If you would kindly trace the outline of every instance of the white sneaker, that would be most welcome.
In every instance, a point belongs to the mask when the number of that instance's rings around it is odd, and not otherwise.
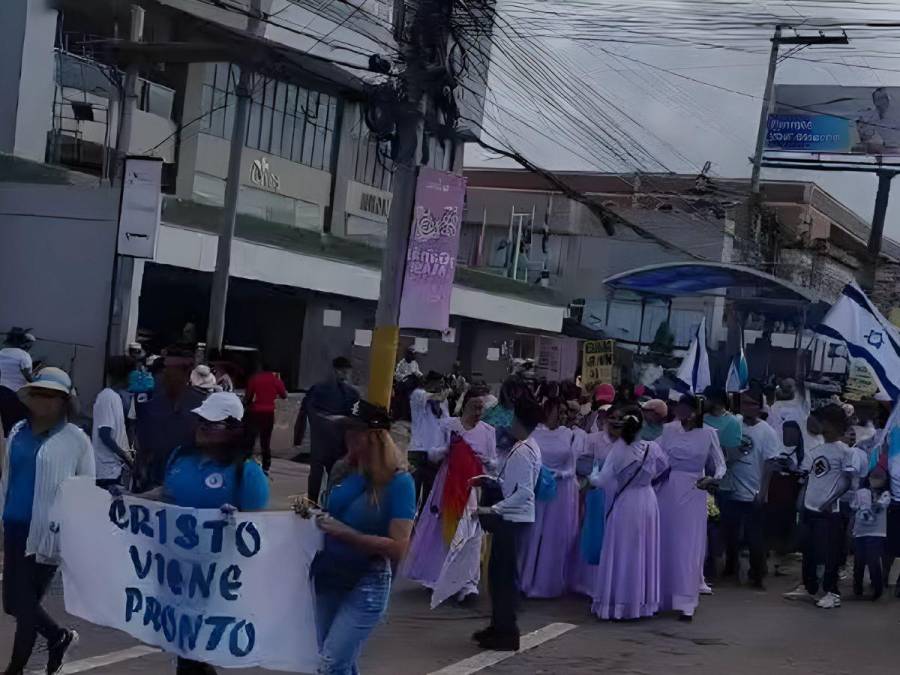
[[[700,587],[699,594],[702,595],[710,596],[714,594],[712,587],[704,581]]]
[[[824,595],[816,604],[818,608],[829,609],[836,608],[841,606],[841,597],[834,593],[829,592]]]
[[[790,600],[814,599],[814,595],[813,597],[802,583],[793,590],[785,593],[784,592],[783,598]]]

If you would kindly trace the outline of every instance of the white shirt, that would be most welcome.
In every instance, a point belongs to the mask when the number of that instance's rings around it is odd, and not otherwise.
[[[434,416],[427,392],[421,388],[413,391],[410,397],[411,425],[411,434],[409,450],[423,452],[439,457],[441,453],[445,452],[449,441],[449,433],[446,427],[449,416],[446,400],[440,403],[441,417]]]
[[[741,447],[737,449],[728,449],[727,470],[720,484],[720,493],[733,500],[743,502],[751,502],[756,499],[760,491],[766,461],[780,455],[782,445],[771,426],[762,421],[758,421],[753,426],[742,421],[742,438]]]
[[[23,370],[28,371],[32,371],[33,363],[30,354],[26,351],[16,347],[7,347],[0,350],[0,385],[16,391],[27,384],[27,381],[22,373]]]
[[[419,365],[416,360],[408,362],[404,359],[397,364],[394,376],[396,381],[402,381],[411,375],[415,374],[418,375],[422,375]]]
[[[505,520],[511,522],[533,523],[535,519],[535,488],[541,470],[542,458],[540,447],[532,437],[525,441],[516,443],[503,463],[498,476],[504,499],[493,506],[493,510]]]
[[[105,388],[97,395],[93,408],[93,423],[92,442],[95,456],[96,476],[99,480],[118,479],[122,472],[124,462],[101,440],[99,432],[102,427],[109,427],[111,431],[111,436],[118,446],[124,450],[129,448],[125,424],[125,418],[122,400],[116,391],[110,388]]]
[[[830,504],[829,512],[837,512],[839,508],[839,497],[850,488],[852,476],[856,474],[856,460],[854,454],[848,446],[842,442],[826,443],[806,451],[801,469],[808,472],[804,507],[810,511],[821,512],[823,508]]]

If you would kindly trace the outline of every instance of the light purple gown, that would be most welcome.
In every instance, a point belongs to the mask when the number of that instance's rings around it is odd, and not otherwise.
[[[666,425],[659,442],[668,459],[671,472],[657,492],[660,516],[660,609],[666,611],[673,610],[692,616],[699,603],[699,590],[702,579],[707,537],[707,493],[696,486],[697,481],[705,475],[721,478],[725,470],[725,463],[716,431],[708,426],[686,432],[678,421]]]
[[[570,561],[569,576],[569,590],[576,593],[590,597],[593,593],[596,576],[599,566],[589,564],[582,554],[579,536],[576,540]],[[586,435],[582,455],[589,458],[601,468],[615,442],[609,437],[604,430]],[[579,495],[579,535],[583,526],[584,512],[584,496],[590,485]]]
[[[438,578],[449,550],[448,544],[443,537],[440,506],[449,465],[445,460],[439,468],[431,491],[417,519],[407,554],[401,566],[400,575],[432,589]],[[464,430],[458,418],[450,418],[447,423],[448,431],[460,434],[471,447],[486,466],[485,470],[497,460],[496,451],[496,437],[494,428],[484,422],[480,422],[470,430]],[[462,591],[462,595],[476,594],[480,570],[474,569],[470,581]],[[435,453],[429,457],[434,461],[439,458]]]
[[[638,440],[629,445],[620,439],[613,446],[600,472],[599,483],[606,491],[608,514],[602,551],[594,586],[592,612],[602,619],[634,619],[651,616],[658,611],[660,599],[659,514],[656,493],[651,482],[668,467],[667,458],[656,442]],[[620,488],[624,488],[617,500],[613,501]],[[645,445],[647,449],[646,459],[642,462]]]
[[[585,436],[566,427],[559,427],[551,430],[540,424],[531,435],[541,448],[542,464],[553,472],[556,478],[557,494],[551,501],[535,501],[535,522],[528,528],[519,551],[519,572],[521,592],[530,598],[551,598],[558,597],[567,592],[569,567],[579,531],[578,506],[578,488],[575,476],[575,460],[581,453]]]

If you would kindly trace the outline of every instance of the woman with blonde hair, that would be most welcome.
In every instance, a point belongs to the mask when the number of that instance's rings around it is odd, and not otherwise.
[[[415,515],[415,486],[403,457],[390,436],[390,419],[386,410],[364,401],[359,401],[354,406],[346,433],[349,472],[329,487],[325,510],[316,514],[316,523],[325,534],[324,548],[317,554],[312,566],[312,577],[315,585],[317,634],[320,653],[318,675],[352,675],[359,672],[357,664],[363,644],[386,612],[391,586],[392,570],[406,553]]]

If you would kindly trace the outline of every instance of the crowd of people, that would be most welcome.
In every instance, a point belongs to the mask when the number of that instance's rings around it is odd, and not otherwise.
[[[692,621],[702,595],[713,592],[706,578],[729,579],[763,591],[768,574],[787,575],[790,556],[802,556],[800,586],[784,595],[788,599],[810,598],[821,609],[841,606],[840,579],[851,574],[846,562],[853,553],[852,592],[862,597],[866,570],[873,600],[883,595],[893,557],[900,554],[900,471],[887,448],[900,445],[900,432],[883,433],[890,406],[882,403],[875,412],[834,399],[814,405],[789,377],[775,389],[753,382],[748,390],[734,396],[712,388],[698,395],[664,392],[665,400],[644,387],[598,385],[588,393],[572,382],[551,383],[515,376],[503,384],[497,397],[478,385],[467,385],[456,415],[450,413],[451,381],[435,373],[423,374],[408,355],[402,364],[411,420],[410,454],[420,507],[402,575],[448,597],[442,580],[453,552],[453,534],[465,512],[465,485],[484,483],[478,476],[498,475],[504,488],[497,505],[481,504],[478,514],[506,517],[507,527],[483,526],[494,534],[490,559],[514,576],[515,593],[488,580],[495,603],[520,596],[551,599],[571,592],[589,597],[591,610],[599,619],[632,620],[672,611],[683,621]],[[481,645],[497,649],[518,648],[516,622],[496,617],[490,630],[474,636]],[[471,558],[453,589],[457,602],[466,602],[478,593],[481,566]]]
[[[479,595],[484,558],[492,604],[491,623],[472,637],[484,649],[516,650],[521,646],[516,609],[519,598],[554,598],[571,593],[582,595],[590,612],[601,620],[636,620],[667,612],[691,622],[711,581],[730,577],[761,590],[770,571],[784,575],[791,555],[802,554],[801,583],[786,599],[812,598],[819,608],[833,609],[841,605],[840,582],[853,553],[852,589],[862,596],[867,573],[873,600],[884,594],[894,556],[900,555],[900,430],[887,428],[889,405],[872,414],[836,400],[814,408],[789,378],[774,393],[754,384],[737,396],[711,389],[695,396],[603,383],[587,391],[574,382],[541,382],[520,374],[506,380],[495,394],[485,383],[468,383],[457,363],[448,376],[422,371],[409,351],[397,367],[391,412],[364,401],[352,383],[352,365],[345,357],[334,359],[331,375],[306,393],[295,426],[296,445],[311,431],[309,495],[295,507],[302,516],[315,518],[326,539],[312,566],[321,674],[355,673],[363,644],[387,610],[393,578],[398,575],[432,590],[432,606],[447,599],[466,604]],[[32,368],[27,331],[16,330],[0,354],[0,413],[7,439],[0,489],[4,529],[3,609],[16,619],[16,636],[7,675],[23,674],[38,635],[48,640],[48,673],[56,674],[78,634],[57,624],[40,604],[59,563],[58,533],[49,513],[59,485],[70,476],[91,476],[115,497],[128,490],[183,506],[243,511],[265,509],[269,501],[270,443],[276,400],[288,395],[278,375],[263,367],[248,380],[243,400],[213,367],[176,350],[151,360],[138,349],[109,361],[107,384],[94,401],[92,438],[75,425],[77,400],[69,375],[58,368]],[[390,432],[394,420],[405,415],[410,423],[409,448],[402,453]],[[178,674],[214,673],[210,665],[178,658]],[[258,440],[262,463],[251,457]]]

